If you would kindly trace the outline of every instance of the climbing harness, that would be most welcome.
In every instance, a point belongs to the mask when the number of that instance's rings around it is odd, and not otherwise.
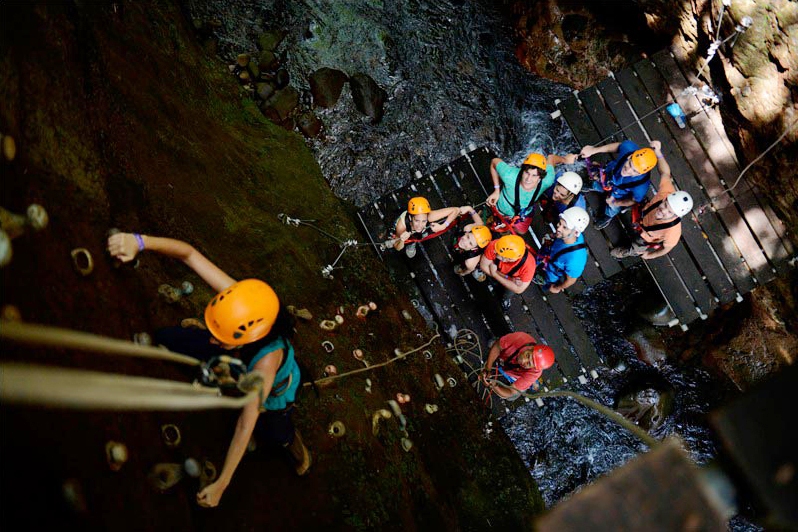
[[[632,226],[635,231],[639,234],[675,227],[681,223],[681,218],[677,217],[670,221],[649,226],[643,225],[643,220],[646,215],[658,207],[664,200],[660,200],[645,208],[638,204],[634,205],[631,212]],[[662,249],[663,245],[661,242],[656,242],[648,243],[647,241],[646,246],[649,250],[657,250]]]

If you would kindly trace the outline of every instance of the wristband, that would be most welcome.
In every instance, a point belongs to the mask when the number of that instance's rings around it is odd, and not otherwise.
[[[498,190],[499,188],[500,190],[500,185],[498,184],[494,184],[494,189]]]
[[[136,233],[132,233],[138,243],[138,247],[139,251],[143,251],[145,249],[145,245],[142,237],[141,234]]]
[[[443,227],[446,228],[450,225],[449,221],[448,220],[443,223],[442,224]]]

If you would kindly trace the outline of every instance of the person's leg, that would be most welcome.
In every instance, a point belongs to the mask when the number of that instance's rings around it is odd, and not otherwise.
[[[285,448],[292,457],[298,475],[304,475],[310,467],[312,461],[310,453],[303,442],[291,419],[292,406],[285,410],[279,411],[266,411],[260,414],[254,433],[256,440],[271,446]]]
[[[603,211],[600,215],[598,215],[594,221],[594,224],[597,230],[604,229],[612,220],[616,216],[621,212],[621,207],[613,207],[607,204],[606,203],[606,197],[604,198],[605,204]]]
[[[404,248],[406,256],[409,258],[414,258],[416,254],[417,250],[417,244],[415,243],[408,243],[410,244],[406,244]]]
[[[211,343],[212,334],[207,330],[192,328],[185,328],[177,326],[161,328],[154,333],[154,341],[156,345],[161,345],[174,352],[183,354],[194,357],[201,360],[208,360],[213,357],[225,353],[225,350],[217,344]]]
[[[503,288],[503,293],[501,303],[502,308],[505,312],[508,311],[511,305],[512,299],[516,294],[507,288]]]

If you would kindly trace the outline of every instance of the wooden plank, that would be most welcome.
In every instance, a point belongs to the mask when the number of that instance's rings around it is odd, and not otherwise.
[[[601,140],[589,118],[581,107],[575,96],[559,103],[558,107],[577,141],[582,146],[596,143]],[[605,277],[610,277],[622,270],[621,265],[610,255],[606,240],[591,224],[584,233],[586,242],[592,254],[596,260]],[[588,203],[595,199],[590,197],[596,194],[586,194]]]
[[[568,338],[576,353],[581,361],[582,367],[590,370],[602,365],[602,362],[597,353],[580,320],[576,316],[571,305],[571,302],[564,293],[556,294],[547,293],[546,296],[547,301],[554,311]]]
[[[788,260],[789,256],[776,232],[754,196],[746,180],[742,179],[737,186],[730,194],[734,199],[746,222],[762,248],[766,257],[775,264]],[[696,138],[717,170],[723,186],[714,196],[721,194],[724,188],[733,185],[739,174],[735,160],[726,147],[706,110],[702,106],[702,111],[690,118],[690,125],[695,131]],[[767,282],[775,277],[773,270],[769,273],[763,268],[751,267],[757,275],[759,282]],[[696,79],[693,74],[687,74],[686,79],[679,75],[675,76],[684,78],[684,86]],[[677,65],[676,72],[682,74]]]
[[[704,113],[700,112],[690,118],[690,126],[694,128],[696,133],[679,141],[686,156],[709,196],[714,199],[711,204],[726,227],[739,251],[758,282],[763,283],[773,278],[773,274],[769,266],[765,255],[750,230],[741,213],[735,205],[733,195],[724,192],[725,186],[721,180],[721,176],[696,136],[712,127]],[[680,95],[689,84],[668,50],[656,53],[652,58],[657,69],[668,82],[671,92],[675,95]],[[680,104],[687,113],[701,109],[701,104],[694,98],[679,98]]]
[[[521,298],[528,308],[538,325],[542,336],[545,341],[555,352],[558,365],[563,374],[570,379],[579,375],[581,366],[566,340],[555,318],[553,311],[544,300],[538,286],[531,283],[527,290],[521,294]]]
[[[709,210],[697,217],[709,241],[732,280],[742,294],[749,292],[755,284],[739,250],[735,244],[729,245],[729,236],[716,212]],[[651,61],[641,61],[635,67],[643,84],[654,101],[658,103],[673,100],[666,81]],[[678,169],[672,166],[675,178],[680,188],[690,193],[696,205],[707,203],[709,199],[699,177],[695,173],[686,156],[680,156]],[[695,140],[687,128],[680,128],[667,113],[660,112],[659,116],[680,145],[688,144]],[[672,157],[668,156],[669,164]],[[719,296],[724,303],[724,298]]]
[[[671,169],[672,177],[678,188],[685,190],[696,198],[700,197],[700,190],[690,168],[676,142],[665,125],[653,110],[660,104],[658,99],[656,104],[648,94],[634,70],[627,69],[617,74],[617,79],[628,100],[639,117],[650,137],[661,141],[663,153]],[[698,226],[692,216],[687,216],[682,219],[682,239],[720,302],[727,303],[736,299],[737,292],[729,277],[709,243],[702,228]],[[693,296],[701,309],[708,313],[717,306],[712,294],[705,294],[710,300],[701,300],[702,293],[693,289]],[[647,59],[641,62],[652,66]],[[725,230],[717,236],[725,236]]]
[[[476,173],[470,160],[470,154],[458,159],[447,165],[447,169],[451,174],[467,200],[466,203],[470,204],[475,207],[485,202],[487,195],[481,182],[480,176]]]
[[[690,279],[697,277],[702,286],[707,290],[691,259],[679,264],[679,271],[675,268],[671,261],[673,253],[677,249],[685,250],[678,246],[669,254],[655,259],[643,261],[655,278],[663,294],[673,309],[678,319],[684,323],[690,323],[699,317],[699,312],[696,308],[695,302],[682,277],[680,273],[688,275]],[[607,106],[615,116],[618,123],[627,126],[625,130],[628,137],[639,145],[647,145],[647,140],[644,133],[631,112],[620,88],[614,79],[609,78],[602,81],[598,87]]]
[[[479,310],[476,304],[475,299],[464,278],[453,272],[454,262],[448,244],[454,237],[454,229],[442,236],[425,242],[425,248],[429,254],[429,258],[438,272],[442,285],[457,308],[460,315],[464,321],[463,326],[473,331],[479,336],[482,345],[486,345],[491,338],[502,335],[503,329],[493,329]],[[456,188],[444,168],[437,171],[439,186],[430,175],[423,175],[412,182],[412,187],[416,189],[419,194],[435,202],[446,203],[446,198],[451,197]],[[440,186],[444,186],[444,190],[440,190]]]

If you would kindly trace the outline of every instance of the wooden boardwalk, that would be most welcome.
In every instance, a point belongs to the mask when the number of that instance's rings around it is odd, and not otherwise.
[[[558,114],[564,118],[580,145],[609,143],[629,139],[644,147],[652,140],[660,140],[677,187],[692,194],[696,206],[692,215],[682,220],[682,241],[666,256],[644,262],[675,317],[670,324],[685,328],[694,320],[707,318],[719,305],[741,300],[743,294],[787,271],[795,249],[785,233],[783,224],[768,207],[761,204],[756,191],[743,180],[730,192],[726,190],[739,176],[739,166],[715,110],[706,107],[694,96],[683,96],[683,90],[694,82],[666,50],[562,101],[557,100]],[[428,319],[435,321],[451,344],[458,332],[467,329],[476,333],[485,355],[492,340],[512,331],[526,331],[550,345],[556,353],[556,364],[542,375],[543,389],[554,389],[574,380],[585,382],[602,362],[571,306],[570,296],[641,261],[638,257],[619,261],[611,257],[610,249],[630,232],[628,214],[623,214],[601,232],[590,226],[584,234],[590,252],[587,266],[580,280],[563,294],[547,294],[533,284],[503,313],[497,290],[490,282],[478,283],[471,276],[461,277],[453,272],[451,233],[419,244],[417,256],[409,260],[403,252],[377,250],[392,276]],[[397,216],[405,209],[408,198],[422,195],[435,207],[482,204],[492,189],[489,166],[494,154],[485,147],[473,150],[427,176],[417,172],[412,182],[360,210],[359,217],[372,242],[382,242],[390,236]],[[554,229],[536,216],[526,240],[537,250],[543,236]],[[676,100],[688,115],[688,127],[680,128],[666,112],[663,105]],[[585,195],[593,212],[600,208],[601,198],[596,194]],[[652,194],[660,176],[652,171]]]
[[[697,81],[679,66],[669,51],[664,50],[604,80],[596,86],[574,94],[571,98],[557,102],[559,113],[566,121],[580,145],[617,142],[627,138],[644,147],[651,140],[660,140],[677,187],[690,193],[695,201],[694,215],[682,220],[682,242],[666,256],[645,262],[682,329],[694,320],[706,318],[718,305],[741,299],[743,294],[785,272],[794,253],[794,247],[785,234],[784,225],[767,206],[761,204],[755,191],[743,180],[730,192],[725,189],[732,186],[740,172],[731,144],[723,131],[717,111],[701,104],[698,95],[683,95],[683,90]],[[590,249],[606,276],[610,276],[618,265],[604,254],[609,245],[617,243],[620,235],[628,230],[628,217],[621,216],[598,236],[594,230],[588,231]],[[688,127],[680,128],[664,108],[664,104],[677,101],[688,115]],[[655,170],[652,174],[652,183],[655,187],[660,177]]]
[[[533,283],[523,295],[514,298],[510,309],[505,313],[501,308],[497,289],[488,282],[479,283],[470,276],[462,277],[454,273],[451,253],[452,233],[419,244],[417,256],[409,260],[404,253],[391,250],[378,252],[396,282],[407,292],[418,306],[427,309],[451,344],[458,330],[469,329],[478,336],[485,354],[493,339],[514,331],[526,331],[550,345],[556,353],[556,365],[545,371],[542,380],[545,388],[556,388],[572,380],[586,381],[593,370],[602,364],[579,319],[575,316],[567,294],[545,294]],[[497,156],[485,148],[478,148],[428,175],[419,174],[406,186],[362,209],[359,214],[363,227],[374,242],[385,241],[390,235],[396,217],[404,210],[409,197],[421,195],[429,199],[434,209],[444,206],[477,205],[483,203],[492,187],[489,170],[490,160]],[[541,226],[539,215],[527,241],[534,246],[552,228]],[[590,285],[604,278],[595,260],[591,260],[585,275]],[[585,280],[581,280],[569,291],[578,292],[585,288]]]

